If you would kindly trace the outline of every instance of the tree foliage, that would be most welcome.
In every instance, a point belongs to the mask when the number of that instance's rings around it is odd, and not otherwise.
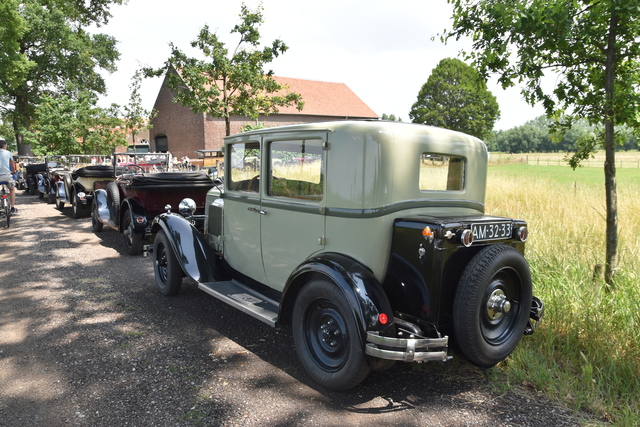
[[[157,76],[167,71],[166,82],[167,86],[176,92],[174,101],[189,107],[196,113],[205,113],[211,116],[225,118],[226,134],[230,135],[230,119],[232,115],[244,116],[256,121],[260,114],[277,113],[279,107],[294,105],[301,111],[304,105],[301,95],[288,91],[288,88],[277,83],[271,70],[264,72],[264,66],[289,49],[279,38],[260,50],[260,39],[259,26],[263,23],[262,6],[253,12],[243,4],[240,13],[241,22],[232,29],[231,34],[238,34],[240,39],[232,54],[216,34],[210,32],[209,27],[205,25],[191,45],[201,51],[205,59],[190,58],[171,42],[171,56],[163,68],[158,70],[146,69],[147,76]]]
[[[496,99],[487,88],[486,82],[473,67],[469,66],[460,60],[452,58],[445,58],[434,68],[427,81],[420,90],[416,101],[413,105],[409,114],[413,122],[426,124],[464,132],[482,139],[489,138],[492,134],[493,127],[496,121],[500,116],[499,107]]]
[[[155,110],[149,111],[143,108],[140,91],[141,80],[143,76],[143,70],[137,70],[135,73],[129,86],[130,90],[130,94],[129,103],[123,107],[123,115],[124,121],[123,126],[125,127],[127,135],[131,136],[131,140],[135,146],[136,143],[136,136],[141,132],[151,127],[150,122],[157,112]]]
[[[555,129],[561,131],[571,128],[574,118],[583,118],[602,128],[602,143],[605,149],[606,235],[605,281],[611,286],[617,265],[618,227],[615,159],[616,127],[625,124],[631,128],[640,128],[640,94],[638,90],[640,47],[640,2],[636,0],[514,0],[506,3],[486,0],[448,0],[453,6],[453,28],[444,35],[444,39],[471,36],[474,45],[468,56],[483,75],[495,72],[504,88],[519,83],[523,84],[523,94],[530,103],[542,103],[549,117],[559,118]],[[593,138],[583,140],[583,144],[573,157],[573,165],[590,156],[599,144]],[[550,70],[558,77],[551,89],[544,86],[544,77]]]
[[[98,107],[96,96],[90,92],[82,92],[76,98],[65,95],[58,96],[44,95],[36,110],[37,118],[30,132],[34,154],[41,155],[53,154],[57,155],[78,154],[111,154],[116,147],[126,145],[126,139],[127,131],[120,116],[119,107],[115,104],[106,109]]]
[[[123,0],[4,0],[0,6],[2,25],[0,32],[0,103],[3,115],[11,121],[20,154],[29,154],[29,141],[23,140],[35,117],[35,111],[43,96],[64,94],[72,97],[82,91],[105,93],[105,83],[98,70],[115,71],[115,63],[119,56],[114,38],[103,34],[90,34],[83,28],[90,24],[105,24],[110,16],[107,8],[112,4],[121,4]]]

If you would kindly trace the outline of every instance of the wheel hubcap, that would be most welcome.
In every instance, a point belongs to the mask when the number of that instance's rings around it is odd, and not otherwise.
[[[485,293],[484,303],[481,307],[480,326],[484,339],[489,343],[493,345],[499,345],[508,339],[512,334],[521,310],[521,305],[519,301],[521,297],[519,283],[519,279],[515,273],[503,270],[494,276]]]
[[[501,289],[495,289],[491,295],[487,303],[487,312],[488,316],[491,320],[495,320],[500,318],[503,313],[508,313],[511,308],[511,304],[504,293]]]
[[[339,370],[347,361],[349,353],[349,338],[345,321],[341,313],[332,301],[326,299],[322,299],[309,307],[306,317],[305,336],[306,343],[315,361],[322,369],[330,372]]]

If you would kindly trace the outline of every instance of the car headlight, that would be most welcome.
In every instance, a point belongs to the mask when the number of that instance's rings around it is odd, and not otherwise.
[[[195,201],[190,198],[184,198],[179,204],[178,210],[181,215],[186,217],[194,214],[196,210],[196,205]]]

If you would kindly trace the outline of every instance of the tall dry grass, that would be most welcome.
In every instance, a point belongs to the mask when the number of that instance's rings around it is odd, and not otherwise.
[[[640,287],[640,171],[627,173],[618,182],[619,226],[619,269],[614,287],[608,287],[600,278],[597,266],[604,264],[605,238],[605,197],[602,171],[576,173],[574,181],[566,179],[566,167],[541,167],[522,165],[494,166],[489,175],[486,213],[521,218],[528,220],[530,234],[526,255],[531,267],[534,281],[534,293],[542,298],[546,305],[546,314],[539,331],[531,337],[525,338],[513,354],[493,375],[506,375],[510,381],[532,385],[578,410],[587,411],[604,422],[619,425],[640,425]]]

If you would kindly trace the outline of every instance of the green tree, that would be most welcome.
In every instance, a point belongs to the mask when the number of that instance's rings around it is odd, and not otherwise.
[[[131,136],[132,143],[136,145],[136,136],[141,132],[152,127],[151,126],[150,122],[157,113],[155,110],[149,111],[143,108],[140,91],[141,80],[143,76],[143,70],[136,70],[129,87],[131,92],[130,95],[129,103],[123,107],[123,112],[124,124],[127,134]]]
[[[107,22],[109,17],[108,8],[111,4],[121,4],[124,0],[89,0],[85,1],[69,0],[3,0],[0,9],[2,24],[0,31],[0,101],[3,116],[12,122],[19,154],[29,154],[30,148],[29,142],[24,139],[33,123],[36,109],[43,95],[66,94],[73,96],[73,92],[90,91],[97,93],[105,93],[105,83],[98,70],[115,71],[115,62],[119,57],[115,38],[102,34],[91,35],[83,28],[91,24],[101,25]]]
[[[464,132],[482,139],[491,138],[494,124],[500,116],[499,106],[495,98],[487,88],[486,80],[482,78],[474,68],[457,59],[451,58],[445,58],[434,68],[426,83],[421,88],[416,101],[413,105],[409,114],[413,122],[426,124]]]
[[[381,117],[381,120],[395,121],[402,122],[402,119],[399,117],[397,117],[393,114],[388,115],[385,113],[383,113]]]
[[[104,109],[97,106],[97,97],[92,92],[81,92],[77,98],[72,98],[67,95],[54,96],[48,95],[43,95],[40,103],[36,109],[37,120],[33,124],[30,134],[32,141],[32,148],[34,153],[40,155],[54,154],[58,155],[75,154],[111,154],[117,146],[126,145],[126,129],[121,118],[119,118],[120,111],[118,106],[114,104],[110,108]]]
[[[555,129],[570,129],[574,118],[586,118],[591,124],[603,126],[602,138],[581,139],[579,150],[569,160],[574,168],[582,160],[590,157],[602,142],[605,149],[606,234],[605,281],[611,287],[618,264],[618,215],[615,160],[616,127],[624,124],[637,129],[640,125],[640,94],[638,90],[640,47],[640,2],[636,0],[514,0],[506,3],[486,0],[448,0],[453,6],[453,28],[444,34],[444,39],[472,36],[472,49],[468,56],[483,75],[493,72],[498,73],[498,79],[505,88],[521,81],[524,85],[523,94],[530,104],[542,102],[548,116],[561,118]],[[542,80],[548,70],[555,73],[558,82],[547,90]]]
[[[206,60],[191,58],[171,43],[172,55],[161,70],[146,69],[147,76],[158,76],[167,71],[166,85],[177,93],[173,100],[189,107],[196,113],[206,113],[213,117],[225,118],[226,134],[230,135],[230,119],[233,114],[257,120],[260,114],[277,113],[279,107],[294,105],[301,111],[304,105],[301,95],[288,91],[288,88],[277,83],[271,70],[265,73],[264,66],[289,49],[279,38],[260,50],[260,34],[258,29],[263,20],[261,6],[255,11],[250,11],[243,3],[240,14],[241,22],[230,31],[240,35],[240,40],[231,55],[222,41],[205,26],[201,29],[197,39],[191,42],[191,46],[200,49]]]

